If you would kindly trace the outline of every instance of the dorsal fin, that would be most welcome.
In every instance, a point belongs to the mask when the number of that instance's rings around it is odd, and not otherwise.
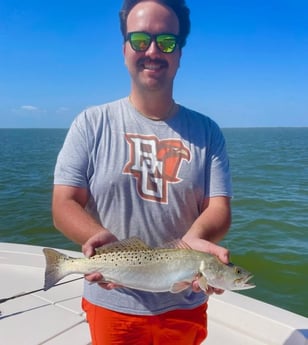
[[[148,250],[152,248],[147,245],[140,239],[136,237],[131,237],[133,238],[125,239],[123,240],[110,243],[98,248],[96,248],[96,254],[100,254],[107,253],[122,251],[129,251]]]
[[[186,242],[180,239],[177,239],[170,242],[168,242],[160,246],[159,247],[159,248],[166,249],[192,249]]]

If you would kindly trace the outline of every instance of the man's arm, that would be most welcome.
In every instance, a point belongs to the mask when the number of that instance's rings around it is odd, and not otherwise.
[[[230,197],[212,197],[205,200],[204,210],[201,214],[195,221],[182,239],[188,244],[191,248],[209,253],[218,257],[223,263],[228,264],[229,262],[229,251],[225,248],[220,246],[215,243],[222,239],[227,232],[231,224],[231,214]],[[214,293],[219,294],[223,293],[223,290],[209,286],[205,294],[210,295]],[[193,290],[197,292],[201,291],[197,279],[192,284]]]
[[[229,229],[231,222],[231,214],[230,197],[210,197],[205,200],[204,209],[200,216],[195,221],[182,239],[192,248],[197,250],[204,251],[217,256],[222,262],[227,263],[229,262],[229,250],[215,244],[222,239]]]
[[[66,237],[79,244],[83,245],[89,238],[98,233],[102,233],[106,243],[117,240],[115,236],[111,234],[108,230],[98,223],[90,214],[85,211],[85,207],[89,197],[88,189],[83,188],[61,185],[54,185],[52,203],[52,211],[54,226],[63,233]]]

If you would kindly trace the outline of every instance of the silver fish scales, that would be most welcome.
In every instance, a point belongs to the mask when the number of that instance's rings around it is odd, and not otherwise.
[[[151,248],[137,238],[112,243],[98,249],[96,255],[89,258],[72,258],[48,247],[43,249],[46,259],[45,282],[44,288],[46,291],[67,275],[75,273],[87,274],[99,271],[103,276],[105,281],[112,282],[132,289],[154,292],[164,292],[169,291],[175,294],[188,288],[193,280],[197,279],[201,289],[206,290],[208,285],[225,290],[239,290],[252,288],[256,285],[247,282],[252,278],[252,274],[238,266],[232,264],[226,265],[219,261],[215,256],[188,248]]]

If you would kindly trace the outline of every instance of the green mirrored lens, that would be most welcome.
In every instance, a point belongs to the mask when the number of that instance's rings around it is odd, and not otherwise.
[[[147,50],[149,46],[151,41],[151,37],[148,34],[140,32],[141,33],[132,33],[130,37],[130,41],[133,48],[134,49],[138,51],[143,51]]]
[[[156,37],[156,41],[159,48],[162,52],[166,53],[170,53],[174,51],[176,46],[176,37],[172,35],[165,34],[161,34]]]
[[[177,42],[178,44],[178,39],[176,35],[167,33],[158,34],[156,35],[152,35],[146,32],[132,32],[127,34],[126,40],[129,40],[132,48],[136,51],[143,52],[147,50],[151,44],[154,38],[156,46],[160,49],[161,52],[168,53],[173,53],[176,48]]]

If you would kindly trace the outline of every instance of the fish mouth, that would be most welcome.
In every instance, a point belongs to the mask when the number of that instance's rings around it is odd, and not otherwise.
[[[256,287],[257,286],[253,283],[249,282],[254,276],[252,275],[248,275],[248,276],[243,278],[237,279],[236,279],[234,283],[238,288],[239,289],[248,289]]]

